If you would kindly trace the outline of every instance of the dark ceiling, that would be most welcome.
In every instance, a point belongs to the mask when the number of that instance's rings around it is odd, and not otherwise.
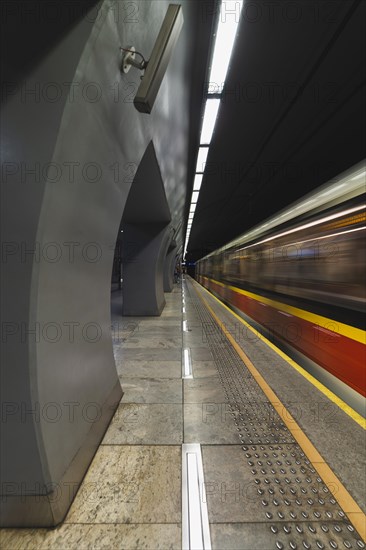
[[[186,257],[187,261],[193,261],[216,249],[323,183],[335,177],[365,156],[366,147],[365,88],[366,55],[365,38],[366,0],[299,0],[295,2],[258,0],[245,0],[237,38],[226,81],[197,206]]]
[[[65,0],[50,0],[42,3],[38,0],[2,0],[0,10],[0,42],[2,54],[0,67],[1,81],[6,84],[15,84],[25,78],[50,49],[56,45],[95,5],[99,4],[98,0],[76,0],[72,2],[65,2]],[[6,96],[6,86],[4,85],[1,96],[2,101]]]

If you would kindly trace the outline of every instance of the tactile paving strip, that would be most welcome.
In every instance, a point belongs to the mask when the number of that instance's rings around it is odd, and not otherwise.
[[[258,498],[263,507],[263,520],[268,522],[268,528],[274,538],[274,548],[281,550],[287,548],[294,550],[299,548],[310,549],[365,549],[365,545],[330,491],[291,434],[243,362],[197,294],[188,282],[187,287],[191,301],[201,319],[203,334],[210,347],[234,422],[237,428],[239,440],[242,444],[243,459],[253,476],[257,489]]]

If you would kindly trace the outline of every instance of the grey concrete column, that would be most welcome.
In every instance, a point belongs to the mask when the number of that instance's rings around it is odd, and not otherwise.
[[[144,224],[157,224],[144,241],[148,248],[149,268],[155,271],[150,280],[155,301],[148,311],[160,312],[163,302],[163,266],[169,240],[167,228],[173,212],[175,227],[184,213],[187,178],[188,140],[195,122],[190,120],[192,62],[197,59],[197,49],[191,35],[200,14],[194,2],[183,1],[185,24],[162,84],[151,116],[139,113],[132,104],[133,95],[141,81],[139,71],[131,70],[127,80],[120,70],[121,57],[120,46],[136,43],[147,56],[152,49],[170,0],[138,2],[138,16],[132,25],[129,19],[131,2],[106,0],[95,10],[85,13],[95,2],[87,0],[70,5],[58,0],[54,4],[59,10],[60,18],[26,17],[19,8],[5,10],[7,54],[14,57],[3,68],[12,72],[4,78],[1,119],[2,166],[1,211],[2,262],[1,267],[1,399],[2,403],[0,509],[1,525],[7,527],[53,527],[63,520],[100,443],[122,395],[113,354],[110,307],[110,297],[113,250],[121,222],[141,225],[134,233],[137,242]],[[37,8],[39,3],[31,0],[26,5]],[[196,104],[199,112],[201,98],[198,93]],[[80,3],[84,8],[75,18]]]
[[[122,287],[123,297],[122,315],[140,316],[148,315],[155,316],[160,315],[165,305],[164,290],[164,262],[170,238],[170,229],[157,223],[147,223],[145,224],[125,224],[124,229],[124,235],[122,248],[123,260],[123,283]]]
[[[168,250],[165,260],[164,267],[164,292],[172,292],[174,283],[174,273],[176,262],[177,246],[171,243]]]
[[[30,25],[30,49],[34,40],[44,46],[37,51],[37,64],[22,76],[22,81],[2,105],[1,122],[1,140],[10,144],[2,156],[5,178],[1,189],[2,195],[1,236],[6,246],[1,267],[1,391],[2,413],[1,422],[0,523],[5,527],[54,526],[63,520],[122,396],[122,391],[114,362],[110,325],[109,296],[111,267],[113,256],[108,244],[115,234],[121,208],[110,209],[116,201],[113,191],[115,183],[104,178],[104,191],[93,174],[84,172],[87,165],[100,172],[106,148],[89,140],[94,133],[95,117],[86,115],[89,104],[78,90],[93,79],[85,74],[86,67],[93,65],[93,78],[97,79],[98,60],[90,60],[89,40],[93,45],[98,36],[103,40],[101,31],[108,13],[107,5],[95,26],[82,12],[76,22],[64,12],[57,32],[51,33],[49,23]],[[53,102],[44,92],[51,85],[64,92]],[[47,29],[55,43],[38,39]],[[68,87],[73,81],[77,69],[74,92],[70,97]],[[14,34],[18,33],[17,22],[9,18],[9,24],[14,23]],[[64,169],[73,165],[74,173]]]
[[[130,190],[124,211],[119,235],[122,248],[123,280],[122,288],[123,300],[122,315],[160,315],[165,304],[164,293],[164,262],[172,236],[172,229],[170,225],[171,215],[159,166],[153,144],[150,143],[140,163]]]

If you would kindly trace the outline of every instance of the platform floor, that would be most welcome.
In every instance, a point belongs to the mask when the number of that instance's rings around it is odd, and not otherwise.
[[[55,529],[3,529],[0,533],[0,547],[5,550],[26,549],[182,549],[182,444],[201,444],[205,492],[212,549],[255,549],[366,548],[355,526],[365,525],[365,430],[308,381],[260,337],[251,331],[199,285],[187,277],[182,286],[175,285],[173,292],[166,294],[166,305],[160,318],[121,318],[118,294],[114,296],[112,314],[115,357],[124,395],[64,523]],[[254,375],[243,363],[243,357],[234,350],[227,335],[241,347],[259,373]],[[184,368],[184,348],[190,351],[193,378],[182,378],[182,360]],[[275,393],[275,401],[258,386],[262,376]]]

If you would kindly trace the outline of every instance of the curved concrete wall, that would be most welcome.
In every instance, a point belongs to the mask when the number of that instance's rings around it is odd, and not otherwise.
[[[183,2],[185,23],[151,115],[138,114],[132,102],[141,75],[135,69],[122,77],[119,71],[120,55],[119,46],[133,45],[149,57],[169,2],[160,0],[138,2],[104,2],[94,24],[84,17],[41,61],[27,78],[26,85],[40,90],[39,98],[25,95],[19,87],[3,106],[3,166],[4,182],[3,245],[2,364],[2,389],[5,406],[2,427],[2,508],[4,525],[54,525],[63,519],[71,500],[69,483],[78,486],[121,395],[113,357],[110,327],[110,281],[116,237],[133,178],[151,140],[154,147],[174,227],[178,226],[185,202],[188,148],[189,64],[193,55],[189,39],[193,2]],[[26,173],[26,169],[34,169],[40,173]],[[63,90],[62,96],[55,99],[58,90]],[[42,500],[35,498],[40,494],[48,495]]]

